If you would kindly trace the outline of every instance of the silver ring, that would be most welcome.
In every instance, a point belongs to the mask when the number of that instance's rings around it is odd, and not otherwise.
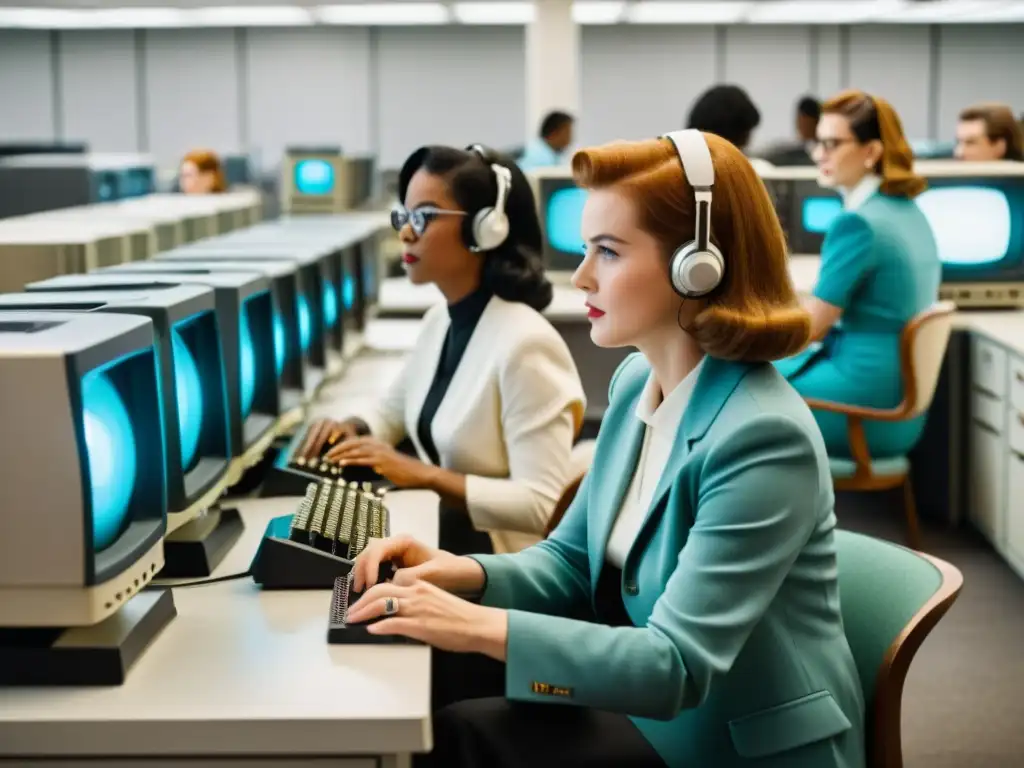
[[[384,610],[385,615],[391,616],[397,614],[399,610],[398,599],[393,597],[389,597],[385,599]]]

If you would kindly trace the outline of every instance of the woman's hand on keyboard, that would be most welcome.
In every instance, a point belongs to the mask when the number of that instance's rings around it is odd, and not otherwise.
[[[485,580],[483,568],[478,562],[470,558],[457,556],[439,549],[428,547],[409,536],[405,535],[373,540],[356,558],[354,567],[353,588],[354,592],[363,592],[376,583],[381,564],[390,561],[398,568],[392,583],[400,585],[407,585],[419,580],[430,582],[447,591],[464,595],[474,595],[483,591]]]
[[[298,452],[298,457],[305,459],[318,458],[326,447],[333,446],[345,440],[359,435],[359,423],[352,419],[340,421],[329,419],[322,419],[312,423],[307,431],[306,439]]]

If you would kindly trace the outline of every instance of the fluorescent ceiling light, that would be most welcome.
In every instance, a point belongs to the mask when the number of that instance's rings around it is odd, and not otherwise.
[[[961,23],[970,21],[979,14],[991,13],[1018,4],[1004,0],[935,0],[934,2],[922,3],[905,2],[888,13],[877,14],[875,21],[891,23],[911,23],[915,24],[938,23]]]
[[[969,17],[957,18],[958,23],[1001,23],[1024,22],[1024,2],[1010,2],[999,7],[973,11]]]
[[[905,4],[904,0],[786,0],[778,2],[759,2],[752,5],[745,17],[745,21],[757,24],[844,24],[870,21],[879,14],[897,10]]]
[[[322,23],[348,25],[397,25],[442,24],[447,23],[450,19],[448,8],[441,3],[425,2],[421,3],[380,2],[374,3],[322,6],[314,10],[315,17]]]
[[[582,25],[615,24],[621,21],[626,3],[615,1],[589,0],[573,2],[572,13],[575,23]]]
[[[642,0],[626,7],[625,17],[628,22],[636,24],[721,24],[740,22],[751,4],[750,2],[733,2],[722,0],[715,2],[658,2],[647,0]]]
[[[309,9],[297,6],[227,6],[199,8],[185,11],[190,25],[204,27],[227,26],[291,26],[312,24],[313,19]]]
[[[534,2],[465,2],[454,4],[452,10],[453,15],[456,20],[463,24],[499,25],[503,24],[522,25],[529,24],[534,20],[535,12]]]
[[[175,27],[182,25],[182,10],[172,8],[142,8],[98,9],[2,8],[0,12],[0,26],[9,27],[43,29],[90,29]]]

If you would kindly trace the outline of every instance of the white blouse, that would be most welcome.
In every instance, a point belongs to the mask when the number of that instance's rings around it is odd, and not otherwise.
[[[489,532],[496,552],[516,551],[539,541],[559,497],[572,479],[570,458],[574,439],[582,423],[586,400],[579,374],[565,341],[547,319],[526,304],[506,301],[496,296],[490,299],[480,318],[430,427],[441,466],[466,476],[467,509],[475,529]],[[431,463],[417,436],[418,420],[442,351],[450,320],[446,304],[440,303],[427,312],[414,350],[407,355],[401,374],[373,408],[352,414],[365,420],[373,435],[394,445],[408,434],[422,462]]]
[[[703,364],[703,360],[662,400],[660,387],[652,370],[635,409],[636,416],[647,425],[636,469],[609,537],[606,552],[607,561],[621,570],[628,553],[645,519],[662,473],[667,463],[684,414]]]

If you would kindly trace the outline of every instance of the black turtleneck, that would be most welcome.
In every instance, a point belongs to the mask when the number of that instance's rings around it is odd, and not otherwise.
[[[432,383],[427,393],[417,424],[417,435],[424,450],[434,464],[439,466],[441,462],[433,440],[431,425],[480,318],[492,296],[491,292],[483,288],[478,289],[459,301],[448,306],[450,322]]]

